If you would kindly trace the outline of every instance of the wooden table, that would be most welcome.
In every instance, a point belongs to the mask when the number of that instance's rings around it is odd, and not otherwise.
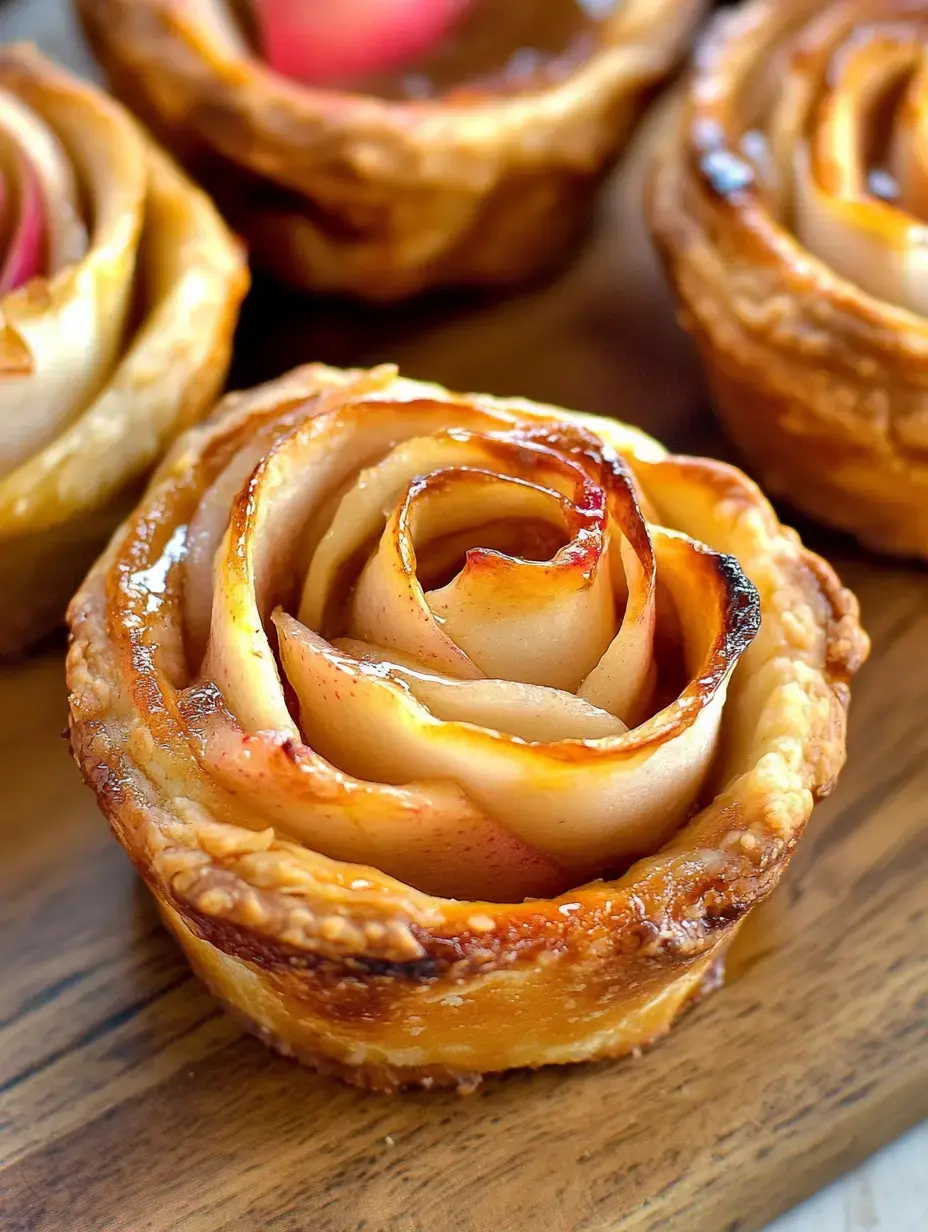
[[[0,1227],[11,1232],[488,1232],[747,1232],[762,1225],[928,1115],[928,671],[928,581],[922,569],[878,561],[836,537],[802,525],[810,544],[830,557],[860,596],[875,651],[853,694],[850,764],[835,795],[819,809],[782,888],[751,921],[732,960],[730,985],[697,1009],[672,1037],[641,1059],[490,1081],[471,1099],[440,1093],[390,1099],[365,1095],[296,1068],[240,1034],[188,972],[70,763],[59,733],[66,717],[60,649],[0,675],[0,926],[4,955],[0,1000]],[[311,357],[342,363],[397,358],[409,373],[462,387],[525,394],[638,421],[678,449],[723,452],[690,351],[675,327],[639,225],[635,164],[609,195],[591,247],[556,284],[499,303],[449,301],[378,314],[304,303],[266,286],[256,291],[243,324],[236,376],[249,381]],[[0,37],[35,30],[46,45],[75,61],[77,45],[57,3],[19,2],[0,14]]]

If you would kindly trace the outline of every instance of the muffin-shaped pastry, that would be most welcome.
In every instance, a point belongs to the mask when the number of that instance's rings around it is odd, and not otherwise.
[[[848,681],[868,649],[853,597],[775,516],[756,487],[733,467],[669,454],[634,427],[520,401],[458,396],[382,369],[364,373],[310,367],[224,402],[215,417],[177,442],[137,512],[118,533],[70,607],[71,740],[76,759],[197,972],[250,1026],[283,1051],[377,1089],[412,1083],[471,1083],[483,1072],[620,1055],[660,1037],[683,1006],[718,979],[725,948],[742,917],[777,884],[816,800],[830,790],[844,759]]]
[[[140,480],[175,435],[208,412],[224,379],[237,310],[247,282],[241,252],[211,204],[142,133],[133,119],[96,89],[69,77],[28,48],[0,49],[0,595],[0,656],[13,655],[63,621],[66,602],[117,524],[140,496]]]
[[[114,88],[209,186],[238,230],[248,238],[255,262],[297,286],[382,300],[396,299],[439,284],[505,284],[526,278],[557,262],[580,234],[596,187],[624,142],[649,90],[679,60],[705,0],[525,0],[353,0],[349,5],[301,0],[77,0],[86,33]]]
[[[701,346],[724,424],[766,487],[815,517],[847,531],[875,549],[928,557],[928,284],[924,278],[928,215],[928,158],[924,119],[928,111],[928,9],[904,0],[756,0],[718,19],[703,45],[686,97],[658,161],[650,202],[652,226],[683,307],[683,318]]]

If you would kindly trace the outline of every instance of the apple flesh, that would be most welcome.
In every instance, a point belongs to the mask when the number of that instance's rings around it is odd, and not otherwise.
[[[19,151],[11,152],[9,158],[3,160],[3,173],[0,182],[0,229],[6,242],[0,262],[0,297],[7,294],[44,272],[47,237],[45,207],[38,175],[27,156]]]
[[[255,0],[263,53],[270,67],[283,75],[309,84],[324,85],[400,68],[439,43],[474,0]]]

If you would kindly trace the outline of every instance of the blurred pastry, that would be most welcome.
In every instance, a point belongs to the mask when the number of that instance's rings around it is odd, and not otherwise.
[[[224,380],[238,306],[246,285],[242,253],[210,203],[144,135],[129,114],[95,88],[70,77],[27,47],[0,49],[0,594],[0,657],[18,653],[62,621],[67,600],[117,524],[140,496],[140,482],[174,436],[207,412]]]
[[[348,372],[314,366],[224,401],[212,419],[177,442],[141,504],[89,576],[70,608],[71,742],[77,761],[199,975],[256,1031],[284,1052],[373,1088],[475,1082],[483,1072],[620,1055],[660,1037],[687,1003],[718,981],[724,951],[742,917],[777,885],[816,800],[830,791],[844,759],[848,682],[868,650],[853,597],[776,517],[756,487],[731,466],[671,455],[634,427],[521,401],[462,395],[398,377],[393,368]]]
[[[683,307],[683,319],[702,349],[723,423],[765,486],[816,518],[855,534],[865,545],[884,551],[928,557],[928,283],[925,279],[928,226],[928,159],[923,120],[928,111],[928,12],[924,4],[895,0],[754,0],[717,20],[700,49],[696,71],[657,164],[650,204],[651,224]]]
[[[255,262],[296,286],[389,301],[439,284],[511,284],[555,265],[575,243],[589,217],[593,193],[628,136],[648,94],[683,54],[705,0],[406,0],[252,0],[77,0],[84,27],[114,89],[204,181],[250,244]]]

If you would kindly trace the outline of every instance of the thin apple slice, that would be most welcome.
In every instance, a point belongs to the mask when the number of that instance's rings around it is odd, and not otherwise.
[[[17,182],[21,185],[19,218],[27,233],[39,230],[33,211],[41,211],[41,229],[46,237],[42,245],[43,259],[22,282],[41,272],[52,276],[65,266],[79,261],[87,254],[88,234],[82,218],[77,180],[69,154],[49,124],[36,112],[9,92],[0,89],[0,129],[9,144],[16,148],[16,155],[8,154],[4,161],[15,164]]]

